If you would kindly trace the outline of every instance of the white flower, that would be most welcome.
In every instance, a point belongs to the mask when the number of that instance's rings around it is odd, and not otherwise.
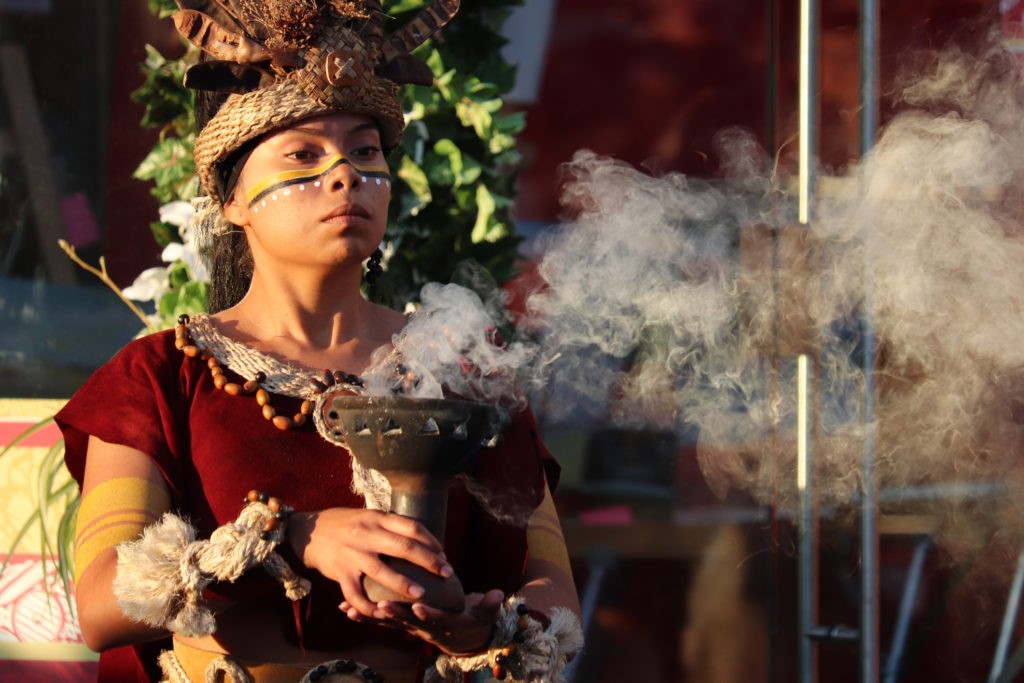
[[[170,289],[169,279],[166,269],[161,267],[154,267],[145,270],[137,276],[133,284],[121,291],[126,298],[136,301],[158,301],[160,297]]]
[[[181,200],[176,200],[164,205],[159,208],[159,220],[176,226],[180,229],[187,227],[195,212],[194,208],[190,202]]]
[[[204,282],[209,280],[208,272],[205,264],[196,251],[192,236],[191,223],[196,212],[192,203],[188,201],[178,200],[167,203],[159,208],[160,221],[177,226],[182,243],[171,243],[163,251],[161,257],[164,262],[171,263],[181,260],[186,264],[194,280]]]
[[[209,280],[207,269],[205,264],[199,256],[190,240],[183,243],[172,242],[165,247],[161,255],[161,259],[168,263],[173,263],[180,260],[186,264],[193,279],[197,281],[204,282]]]

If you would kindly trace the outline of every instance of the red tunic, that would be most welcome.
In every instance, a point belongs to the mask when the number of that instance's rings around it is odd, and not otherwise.
[[[166,480],[174,508],[206,538],[217,526],[236,519],[248,490],[265,490],[301,512],[341,506],[363,507],[363,500],[352,492],[350,458],[347,451],[324,440],[310,424],[293,431],[281,431],[265,420],[252,396],[232,396],[215,388],[206,363],[175,350],[173,332],[165,331],[133,341],[94,374],[55,417],[66,440],[66,466],[80,485],[84,474],[88,436],[93,435],[107,442],[129,446],[149,455]],[[498,588],[511,593],[521,585],[526,557],[525,528],[500,523],[480,508],[459,483],[451,491],[445,551],[468,593]],[[469,473],[490,490],[502,493],[503,502],[528,514],[542,501],[544,475],[554,488],[559,469],[540,440],[531,411],[515,416],[500,447],[484,451]],[[352,623],[336,607],[343,600],[338,585],[303,567],[291,558],[293,566],[313,582],[313,590],[302,606],[304,646],[314,649],[336,650],[368,640],[418,647],[408,636],[392,629]],[[114,649],[101,654],[99,680],[120,682],[158,680],[154,655],[169,644],[163,642]],[[239,599],[255,599],[279,605],[282,620],[295,643],[294,613],[280,586],[262,572],[251,572],[234,585],[217,584],[216,591]],[[271,402],[282,414],[295,414],[299,400],[275,395]]]

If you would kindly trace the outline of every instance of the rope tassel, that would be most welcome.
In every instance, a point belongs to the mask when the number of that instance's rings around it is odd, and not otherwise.
[[[196,540],[196,531],[191,525],[172,513],[166,513],[159,522],[148,527],[137,541],[119,544],[117,574],[113,586],[120,608],[131,619],[187,636],[199,637],[211,634],[217,629],[213,615],[202,602],[203,590],[214,581],[234,582],[249,569],[259,565],[283,584],[287,596],[294,601],[306,596],[310,588],[309,581],[295,574],[274,548],[283,540],[284,525],[275,523],[280,516],[264,503],[257,501],[245,506],[236,521],[218,527],[208,540]]]

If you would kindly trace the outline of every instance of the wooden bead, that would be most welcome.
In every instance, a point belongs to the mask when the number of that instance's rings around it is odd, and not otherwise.
[[[529,625],[529,617],[525,615],[520,616],[517,622],[517,630],[525,630]]]
[[[263,406],[267,406],[270,402],[270,395],[265,389],[261,388],[256,391],[256,395],[255,397],[258,405]]]
[[[299,413],[294,415],[292,419],[293,425],[296,428],[300,427],[305,424],[306,420],[306,415],[302,414],[303,413]]]
[[[264,524],[263,531],[268,532],[272,532],[277,530],[279,523],[276,518],[268,518]]]
[[[251,489],[246,496],[246,500],[250,502],[257,502],[259,499],[259,491],[255,489]]]
[[[187,338],[179,337],[175,339],[175,346],[178,351],[183,351],[188,342]]]
[[[184,339],[188,337],[188,329],[185,325],[177,324],[175,327],[175,335],[176,339]]]
[[[219,368],[221,365],[220,361],[216,357],[212,356],[207,360],[207,366],[212,370],[215,368]]]
[[[272,420],[276,415],[276,410],[272,406],[268,404],[264,404],[262,407],[262,413],[264,418],[268,420]]]
[[[201,352],[199,348],[193,344],[188,344],[181,349],[183,353],[187,356],[191,358],[195,358],[199,356]]]
[[[213,382],[215,387],[219,389],[223,389],[228,382],[226,376],[222,374],[214,375]]]
[[[289,417],[281,415],[277,415],[271,419],[274,426],[283,431],[286,431],[292,428],[292,421]]]
[[[281,510],[281,505],[279,499],[272,497],[267,500],[267,505],[270,511],[276,513]]]
[[[255,380],[247,380],[242,386],[243,392],[247,394],[251,394],[255,392],[259,389],[259,383]]]
[[[217,366],[210,369],[211,376],[215,377],[224,375],[224,371],[222,367]]]
[[[229,382],[223,385],[223,390],[230,395],[237,396],[241,394],[242,390],[242,386],[233,382]]]
[[[313,409],[313,405],[311,401],[305,399],[300,406],[300,413],[305,416],[311,415]]]
[[[510,645],[506,645],[500,650],[500,654],[507,658],[511,655],[513,651],[513,647]]]
[[[503,680],[505,677],[505,672],[502,666],[496,665],[491,666],[491,673],[494,679]]]

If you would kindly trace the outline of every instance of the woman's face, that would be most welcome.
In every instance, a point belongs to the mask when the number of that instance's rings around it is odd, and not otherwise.
[[[256,146],[243,168],[234,191],[225,203],[224,212],[229,221],[245,229],[257,268],[263,263],[275,260],[284,263],[337,266],[359,264],[373,253],[384,237],[391,182],[381,146],[379,129],[373,119],[364,115],[336,113],[303,120],[268,136]]]

